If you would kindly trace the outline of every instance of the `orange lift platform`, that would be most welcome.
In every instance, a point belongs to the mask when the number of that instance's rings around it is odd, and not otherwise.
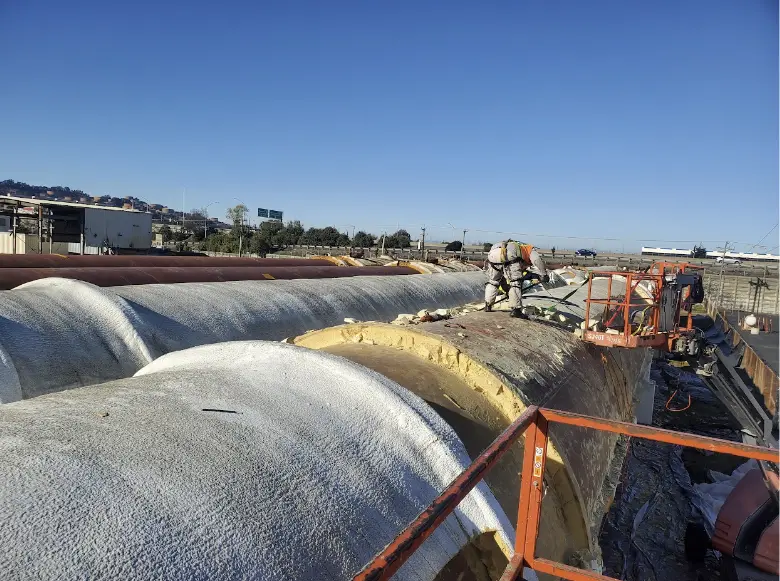
[[[698,268],[687,263],[657,262],[645,271],[592,271],[589,275],[585,317],[586,325],[582,337],[584,341],[607,347],[641,348],[648,347],[695,357],[702,351],[703,343],[694,327],[691,312],[693,304],[702,302],[704,298],[702,278]],[[593,281],[607,279],[606,297],[598,297]],[[593,324],[591,317],[594,305],[603,306],[603,312],[600,320]],[[618,288],[620,294],[612,295]]]

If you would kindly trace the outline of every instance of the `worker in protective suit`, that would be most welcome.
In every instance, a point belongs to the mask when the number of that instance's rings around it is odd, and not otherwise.
[[[487,267],[488,279],[485,289],[485,311],[491,311],[497,295],[499,286],[503,276],[509,284],[508,298],[511,311],[510,316],[520,318],[528,318],[522,312],[522,281],[528,279],[528,273],[545,283],[549,282],[549,276],[544,262],[536,249],[531,245],[518,242],[510,239],[493,245],[488,255]]]

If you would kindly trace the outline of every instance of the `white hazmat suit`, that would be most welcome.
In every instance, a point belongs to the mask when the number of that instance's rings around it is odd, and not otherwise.
[[[488,279],[485,289],[485,302],[488,308],[492,306],[495,301],[502,276],[506,278],[509,288],[508,294],[509,306],[513,310],[522,308],[522,284],[524,272],[528,270],[537,274],[541,278],[548,275],[544,261],[533,246],[511,240],[507,240],[502,242],[494,244],[489,252],[487,269]]]

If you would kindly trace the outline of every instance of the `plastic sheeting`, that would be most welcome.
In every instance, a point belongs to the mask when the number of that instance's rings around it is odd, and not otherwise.
[[[718,567],[715,554],[710,550],[701,564],[689,561],[685,551],[687,527],[692,524],[707,526],[703,510],[707,502],[696,490],[695,478],[701,478],[713,461],[733,462],[733,457],[709,454],[678,446],[634,438],[630,442],[620,484],[616,492],[614,501],[605,519],[599,539],[605,564],[604,574],[628,581],[664,580],[693,581],[713,578]],[[656,385],[653,426],[735,441],[740,441],[738,424],[716,397],[705,386],[696,373],[675,367],[658,360],[650,374]],[[669,410],[685,407],[688,395],[692,397],[690,407],[677,413]]]
[[[0,569],[7,579],[185,579],[344,580],[354,575],[471,462],[454,431],[420,399],[379,374],[335,356],[279,343],[243,342],[200,347],[162,357],[131,378],[0,406],[0,539]],[[512,527],[484,483],[478,485],[394,578],[414,580],[430,580],[472,537],[484,531],[495,531],[508,548],[514,542]]]
[[[150,285],[102,288],[78,281],[56,278],[39,280],[0,294],[0,402],[5,403],[63,389],[100,383],[128,376],[165,353],[205,344],[236,340],[258,339],[275,340],[342,323],[346,319],[392,321],[399,313],[458,306],[482,297],[485,273],[473,272],[441,275],[365,277],[338,279]]]
[[[729,495],[746,473],[753,469],[759,469],[758,462],[751,459],[740,466],[729,475],[714,471],[708,473],[713,482],[709,483],[701,483],[693,485],[694,493],[693,502],[703,518],[705,529],[711,537],[714,533],[718,513]]]

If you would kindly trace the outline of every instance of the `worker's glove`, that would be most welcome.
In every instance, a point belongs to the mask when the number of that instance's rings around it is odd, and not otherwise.
[[[550,280],[550,276],[548,274],[544,274],[540,279],[543,284],[545,284],[549,283]]]

